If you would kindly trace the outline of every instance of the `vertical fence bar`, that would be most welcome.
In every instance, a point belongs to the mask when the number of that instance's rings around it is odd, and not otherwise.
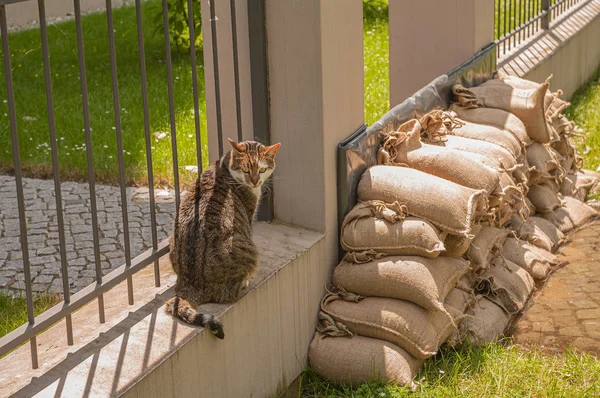
[[[504,25],[503,36],[506,36],[507,30],[507,0],[504,0],[504,14],[503,12]],[[506,38],[503,42],[503,54],[506,54],[507,51],[506,46]]]
[[[524,23],[525,19],[525,1],[528,1],[526,0],[521,0],[520,5],[521,5],[520,16],[520,25],[522,25]],[[525,29],[521,29],[520,34],[519,41],[522,42],[526,37],[525,32],[526,34]]]
[[[541,23],[541,28],[545,30],[549,29],[550,21],[551,14],[549,10],[550,4],[550,0],[542,0],[541,4],[542,10],[542,12],[547,12],[542,16]]]
[[[195,25],[193,4],[193,0],[187,0],[188,10],[188,22],[190,38],[190,54],[192,78],[193,98],[194,102],[195,122],[196,146],[197,164],[199,176],[202,172],[202,144],[201,140],[200,117],[198,90],[197,67],[196,55],[195,38]]]
[[[56,134],[56,129],[53,100],[50,64],[50,59],[48,43],[46,17],[44,0],[38,0],[38,6],[44,73],[47,112],[49,129],[55,196],[56,209],[59,239],[59,245],[61,265],[61,270],[63,286],[63,299],[66,303],[70,303],[70,295],[68,271],[68,266],[66,257],[65,230],[63,215],[62,197],[58,159],[58,152]],[[67,341],[68,345],[73,345],[73,339],[72,318],[70,313],[65,317],[67,333]]]
[[[131,258],[127,204],[127,197],[124,164],[121,118],[120,113],[121,111],[119,98],[116,53],[114,33],[112,9],[112,0],[106,0],[106,9],[108,30],[110,59],[111,67],[111,74],[116,135],[118,154],[118,160],[120,183],[120,188],[123,226],[125,258],[127,270],[131,267]],[[127,280],[128,294],[128,301],[131,306],[134,302],[132,277],[128,276]]]
[[[496,20],[495,29],[496,37],[494,37],[498,40],[501,37],[500,32],[500,0],[495,0],[496,4],[495,3],[496,9]],[[500,55],[500,47],[498,44],[497,49],[497,57],[501,56]]]
[[[145,59],[145,48],[143,32],[142,11],[141,0],[135,0],[136,16],[137,34],[139,57],[142,101],[143,109],[144,127],[146,151],[149,201],[152,244],[153,250],[157,250],[158,246],[157,229],[155,207],[155,200],[153,174],[153,164],[152,157],[149,109],[147,83],[147,75]],[[160,287],[160,271],[158,259],[154,259],[154,264],[155,286]]]
[[[512,30],[514,31],[518,25],[517,23],[516,14],[516,6],[517,0],[513,0],[512,3],[512,16],[513,26]],[[513,34],[513,46],[515,46],[516,47],[518,43],[516,34]]]
[[[252,100],[253,130],[253,136],[255,140],[267,144],[271,143],[269,115],[268,78],[268,66],[267,59],[264,0],[247,0],[250,67],[251,94]],[[273,203],[273,195],[272,191],[266,189],[262,196],[257,215],[258,220],[263,221],[270,221],[274,218]]]
[[[219,153],[220,158],[223,154],[222,131],[222,122],[221,107],[220,92],[219,69],[218,55],[217,32],[216,25],[217,19],[215,13],[215,0],[208,0],[210,8],[211,37],[213,61],[214,80],[215,90],[215,102],[216,114],[217,134]]]
[[[9,115],[9,119],[11,134],[14,168],[20,226],[21,249],[23,257],[24,275],[28,321],[30,325],[34,324],[35,320],[33,305],[33,295],[31,287],[31,276],[29,258],[27,232],[27,224],[24,203],[25,203],[23,189],[21,173],[20,154],[16,118],[16,114],[9,45],[7,28],[6,11],[4,5],[0,5],[0,31],[2,43],[3,58]],[[32,368],[38,369],[38,358],[36,338],[34,335],[30,340],[30,344]]]
[[[242,127],[241,115],[240,92],[239,74],[238,55],[237,30],[236,7],[235,0],[230,0],[231,18],[232,33],[233,59],[234,76],[235,96],[236,106],[237,126],[237,130],[238,142],[243,140]]]
[[[174,102],[172,67],[168,13],[168,5],[167,0],[162,0],[163,30],[166,62],[167,82],[168,90],[169,112],[171,141],[173,162],[174,183],[176,207],[178,212],[180,202],[179,177],[177,147]]]
[[[78,51],[78,57],[82,103],[86,147],[87,169],[91,211],[92,225],[92,232],[94,248],[94,257],[96,276],[96,282],[101,285],[103,277],[101,267],[99,245],[99,229],[97,213],[97,205],[95,189],[95,175],[93,161],[92,143],[89,110],[86,68],[82,29],[80,0],[74,0],[74,9]],[[98,299],[99,323],[105,323],[105,316],[103,294],[99,294]]]

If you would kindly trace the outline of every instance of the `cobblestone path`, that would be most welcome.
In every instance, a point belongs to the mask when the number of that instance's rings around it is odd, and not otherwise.
[[[518,325],[515,336],[518,343],[541,345],[551,349],[561,349],[570,347],[600,355],[600,222],[597,221],[569,237],[571,242],[562,248],[559,258],[568,264],[551,275],[545,287],[537,292],[532,305],[527,311]]]
[[[59,251],[59,239],[54,192],[54,182],[50,180],[23,179],[28,233],[28,240],[33,292],[62,293],[61,265]],[[62,191],[67,255],[71,290],[75,292],[95,281],[95,269],[88,183],[63,182],[61,186]],[[0,176],[0,291],[16,294],[24,290],[24,279],[15,178],[7,176]],[[119,187],[97,185],[96,189],[102,274],[105,274],[125,263],[123,245],[124,239]],[[147,188],[127,188],[127,204],[129,220],[131,252],[134,257],[152,246],[151,234],[150,211]],[[159,242],[167,237],[171,232],[175,208],[173,195],[169,191],[156,190],[155,194],[156,200],[157,231]]]

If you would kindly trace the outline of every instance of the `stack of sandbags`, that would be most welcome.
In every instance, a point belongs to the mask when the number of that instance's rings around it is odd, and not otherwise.
[[[538,213],[555,224],[563,232],[567,232],[583,224],[596,215],[595,211],[583,203],[589,192],[595,188],[600,180],[600,174],[582,168],[583,160],[578,151],[575,139],[584,137],[581,130],[571,121],[567,119],[563,112],[570,104],[560,99],[561,91],[552,94],[546,87],[544,99],[544,111],[547,127],[550,134],[548,142],[530,146],[527,150],[527,157],[530,164],[535,167],[535,180],[539,185],[531,195],[531,200]],[[543,85],[515,77],[503,77],[501,81],[517,90],[539,90],[548,85],[549,78]],[[563,198],[570,196],[577,200]]]
[[[309,350],[309,359],[314,371],[332,381],[352,384],[374,379],[404,385],[409,384],[425,359],[435,354],[443,343],[458,344],[467,339],[474,344],[484,344],[501,338],[514,319],[524,310],[537,282],[545,280],[558,262],[554,253],[565,240],[565,232],[580,226],[597,214],[580,200],[598,183],[598,175],[579,169],[582,161],[572,140],[578,129],[561,114],[567,104],[548,90],[549,83],[538,84],[518,79],[491,80],[470,90],[458,85],[453,88],[458,101],[447,111],[435,110],[418,119],[410,120],[384,137],[377,154],[378,165],[368,168],[358,183],[358,204],[347,214],[341,228],[340,244],[348,253],[333,272],[333,289],[322,300],[317,332]]]

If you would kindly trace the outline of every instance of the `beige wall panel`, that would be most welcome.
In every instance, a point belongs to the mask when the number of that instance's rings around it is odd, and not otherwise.
[[[222,316],[223,323],[227,325],[226,340],[218,341],[209,333],[204,332],[197,334],[179,348],[176,353],[167,358],[152,371],[125,392],[124,396],[145,398],[173,396],[230,397],[255,397],[274,396],[282,391],[300,374],[307,364],[308,346],[314,334],[320,300],[324,293],[324,269],[323,262],[325,251],[324,239],[319,241],[311,248],[244,297]],[[131,363],[138,367],[139,360]],[[139,349],[141,357],[144,349]]]

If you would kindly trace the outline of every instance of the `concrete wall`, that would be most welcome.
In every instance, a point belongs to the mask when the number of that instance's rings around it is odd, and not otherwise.
[[[494,27],[494,0],[389,0],[390,90],[390,103],[392,107],[400,103],[434,79],[463,63],[487,44],[493,41]]]
[[[6,6],[7,20],[10,28],[25,28],[39,24],[38,5],[37,0],[29,0],[19,3],[11,4]],[[52,20],[71,17],[73,14],[73,0],[45,0],[47,19]],[[82,13],[105,10],[105,0],[83,0],[81,4]],[[112,7],[118,7],[127,2],[127,0],[113,0]]]
[[[564,93],[563,98],[570,99],[578,88],[589,80],[600,65],[600,0],[595,0],[585,4],[551,24],[551,29],[540,33],[527,45],[503,57],[498,63],[499,74],[515,75],[538,82],[542,82],[552,74],[551,86],[552,90],[562,89]]]

